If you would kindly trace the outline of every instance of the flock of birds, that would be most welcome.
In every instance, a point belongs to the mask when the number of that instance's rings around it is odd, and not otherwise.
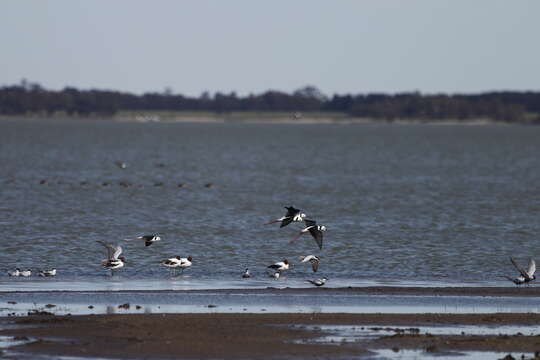
[[[294,222],[304,222],[305,226],[289,243],[292,243],[303,235],[309,232],[321,251],[323,244],[323,233],[328,229],[323,225],[318,225],[315,220],[306,219],[306,214],[292,206],[288,206],[286,214],[281,217],[264,224],[269,225],[275,223],[280,223],[280,229]],[[97,240],[107,251],[107,258],[102,261],[102,267],[111,271],[111,276],[114,276],[114,271],[125,266],[126,261],[125,257],[121,256],[123,250],[121,245],[115,245]],[[536,263],[534,259],[530,258],[528,262],[528,266],[526,270],[511,257],[510,260],[519,273],[519,277],[514,278],[506,276],[503,277],[517,285],[527,284],[535,279]],[[178,256],[174,256],[159,263],[170,270],[172,275],[176,275],[176,270],[181,269],[182,273],[187,268],[192,267],[193,256],[184,257]],[[283,272],[289,270],[290,264],[288,258],[267,266],[270,276],[278,280]],[[162,239],[156,234],[151,234],[123,240],[127,241],[135,240],[144,241],[145,246],[149,246]],[[321,259],[314,255],[300,256],[300,262],[305,263],[310,262],[313,272],[317,272]],[[32,275],[31,269],[23,270],[17,269],[8,271],[8,275],[16,277],[20,276],[24,277],[28,277]],[[42,270],[38,271],[38,276],[49,277],[56,276],[57,270],[54,268],[49,270]],[[323,277],[318,279],[306,281],[318,287],[324,285],[328,279]],[[242,275],[242,278],[251,278],[252,275],[247,267]]]

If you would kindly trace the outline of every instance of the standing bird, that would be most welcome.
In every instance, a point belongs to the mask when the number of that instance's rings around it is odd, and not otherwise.
[[[267,268],[274,270],[278,272],[284,271],[289,269],[289,263],[287,259],[282,260],[284,261],[274,263],[274,264],[268,266]]]
[[[317,272],[318,267],[321,259],[314,255],[308,255],[306,256],[300,257],[301,262],[307,262],[309,261],[311,263],[313,272]]]
[[[505,275],[505,278],[513,282],[517,285],[524,284],[536,279],[534,274],[536,270],[536,264],[534,259],[529,258],[527,272],[519,265],[516,262],[511,256],[510,260],[514,266],[519,272],[521,275],[514,279]]]
[[[20,271],[20,276],[27,277],[31,276],[32,272],[30,269],[28,269],[26,270]]]
[[[145,235],[134,238],[124,239],[124,241],[137,240],[144,240],[145,244],[145,246],[149,246],[153,243],[161,240],[161,237],[156,234],[151,234],[153,235]]]
[[[50,270],[41,270],[38,275],[42,277],[51,277],[56,276],[57,271],[56,268],[54,268]]]
[[[21,275],[20,274],[21,272],[19,268],[14,269],[16,270],[10,270],[7,272],[9,276],[13,276],[17,277]]]
[[[114,246],[112,244],[103,242],[98,240],[97,242],[106,248],[108,253],[107,255],[107,259],[102,261],[102,267],[106,268],[111,270],[111,276],[115,275],[113,270],[118,269],[123,267],[125,263],[125,258],[119,255],[122,253],[122,248],[120,245]]]
[[[322,278],[314,280],[306,280],[306,282],[308,282],[318,287],[325,285],[325,284],[328,279],[325,277]]]
[[[246,268],[244,273],[242,274],[242,278],[250,278],[252,277],[251,273],[250,273],[248,268]]]
[[[290,243],[291,243],[298,239],[300,236],[309,231],[309,232],[312,236],[321,250],[322,250],[323,238],[323,232],[327,230],[327,228],[323,225],[318,225],[317,226],[316,221],[307,219],[304,220],[306,226],[296,237],[289,242]]]
[[[288,207],[284,207],[288,210],[287,211],[286,215],[282,217],[269,222],[264,224],[266,225],[278,222],[281,222],[280,228],[284,227],[291,223],[292,222],[301,222],[306,216],[306,214],[302,213],[301,210],[295,208],[291,206]]]
[[[188,258],[183,258],[179,256],[175,256],[175,257],[167,259],[161,262],[162,265],[169,268],[173,270],[173,274],[174,276],[176,272],[176,268],[181,268],[182,270],[182,275],[184,270],[184,269],[191,266],[192,264],[192,260],[193,260],[191,256],[186,257]]]
[[[175,257],[167,259],[161,262],[160,264],[170,269],[172,277],[173,275],[174,277],[176,270],[176,268],[180,265],[181,257],[179,256],[175,256]]]

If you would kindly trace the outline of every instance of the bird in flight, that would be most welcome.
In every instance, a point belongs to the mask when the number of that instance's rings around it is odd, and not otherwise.
[[[528,264],[528,268],[526,271],[524,268],[517,264],[515,260],[510,256],[510,260],[514,266],[520,274],[516,279],[506,276],[504,277],[518,285],[524,284],[536,279],[534,274],[536,270],[536,264],[534,259],[529,258]]]
[[[102,242],[104,241],[96,241],[107,249],[107,259],[102,261],[102,266],[107,269],[111,269],[111,276],[115,275],[113,270],[121,268],[125,265],[125,258],[119,255],[122,253],[122,247],[119,245],[114,246],[113,244]]]
[[[306,216],[306,214],[302,213],[300,209],[297,209],[291,206],[287,207],[284,208],[287,209],[287,213],[282,217],[269,222],[264,224],[266,225],[278,222],[281,222],[280,227],[281,228],[286,226],[292,222],[301,222]]]
[[[318,267],[320,262],[320,258],[314,255],[308,255],[306,256],[300,257],[301,262],[309,262],[311,263],[313,272],[317,272]]]
[[[288,243],[290,243],[294,242],[296,240],[301,236],[306,233],[309,232],[312,236],[321,250],[322,250],[323,240],[323,232],[327,230],[326,226],[322,225],[317,225],[316,221],[307,219],[304,220],[306,227],[298,233],[298,235],[293,239]]]
[[[145,246],[149,246],[153,244],[154,242],[162,240],[161,239],[161,237],[156,234],[151,234],[153,235],[145,235],[134,238],[124,239],[124,241],[137,240],[144,240],[145,244]]]

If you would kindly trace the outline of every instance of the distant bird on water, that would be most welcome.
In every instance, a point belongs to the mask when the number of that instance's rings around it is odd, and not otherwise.
[[[244,273],[242,274],[242,278],[250,278],[252,277],[251,273],[250,273],[248,268],[246,268]]]
[[[290,243],[291,243],[298,239],[299,237],[308,232],[310,233],[316,242],[320,249],[322,249],[323,241],[323,232],[327,230],[327,228],[323,225],[318,225],[317,226],[316,221],[308,219],[304,220],[306,227],[302,230],[300,232],[296,237],[289,242]]]
[[[30,269],[28,269],[26,270],[20,271],[20,276],[27,277],[31,276],[32,272]]]
[[[145,246],[149,246],[153,244],[153,243],[161,240],[161,237],[156,234],[151,234],[153,235],[145,235],[134,238],[123,239],[125,240],[123,241],[138,240],[144,240],[145,244]]]
[[[291,206],[288,207],[284,207],[288,210],[287,211],[286,215],[282,217],[266,223],[264,224],[266,225],[278,222],[281,222],[280,228],[284,227],[291,223],[292,222],[298,222],[303,221],[303,220],[306,216],[306,214],[302,213],[301,210],[295,208]]]
[[[300,257],[301,262],[309,262],[311,263],[313,272],[317,272],[318,267],[321,259],[314,255],[308,255],[306,256]]]
[[[127,166],[127,164],[125,162],[121,161],[116,161],[114,162],[117,167],[121,169],[125,169]]]
[[[314,280],[306,280],[306,282],[308,282],[318,287],[325,285],[325,284],[328,279],[325,277],[322,278]]]
[[[102,267],[106,268],[111,270],[111,276],[115,275],[114,274],[114,270],[124,267],[125,263],[125,258],[119,255],[122,253],[122,247],[119,245],[115,246],[109,243],[97,240],[98,243],[103,246],[107,249],[107,259],[102,261]]]
[[[20,276],[20,272],[21,272],[19,268],[14,269],[16,270],[10,270],[7,272],[9,276],[13,276],[16,277]]]
[[[534,274],[536,270],[536,264],[534,259],[529,258],[527,271],[519,265],[516,262],[511,256],[510,260],[516,269],[517,269],[521,275],[514,279],[505,275],[505,278],[513,282],[517,285],[520,285],[535,280],[536,278]]]
[[[56,268],[54,268],[50,270],[41,270],[38,274],[39,276],[44,277],[51,277],[56,276],[57,271]]]

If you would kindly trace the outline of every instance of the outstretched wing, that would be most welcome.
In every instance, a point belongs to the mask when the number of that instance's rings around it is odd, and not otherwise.
[[[528,264],[527,275],[528,273],[529,278],[532,278],[536,270],[536,264],[534,259],[530,258]]]
[[[316,226],[316,222],[315,220],[305,219],[304,222],[306,226],[306,227],[315,226]]]
[[[516,262],[511,256],[510,259],[515,268],[519,271],[522,276],[527,279],[530,278],[529,274],[519,265]]]
[[[122,249],[120,245],[114,246],[112,244],[103,242],[103,241],[98,240],[97,242],[106,248],[108,253],[107,258],[111,260],[118,260],[119,255],[122,253]]]
[[[281,228],[287,226],[289,224],[293,221],[293,217],[286,217],[285,219],[281,221],[280,229]]]
[[[289,217],[293,217],[298,214],[300,213],[300,209],[297,209],[291,206],[287,207],[285,207],[287,210],[287,214],[284,216]]]
[[[322,251],[323,237],[323,233],[314,226],[309,229],[310,234],[311,234],[319,247]]]

